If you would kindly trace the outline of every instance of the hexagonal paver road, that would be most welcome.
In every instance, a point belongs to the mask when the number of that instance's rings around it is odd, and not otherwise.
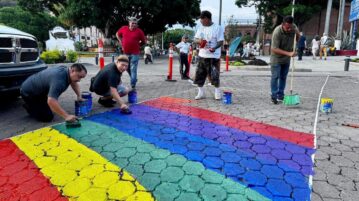
[[[195,107],[189,106],[190,100],[168,97],[163,97],[158,99],[132,106],[133,115],[122,115],[118,109],[84,118],[81,128],[66,128],[64,124],[59,124],[49,128],[44,128],[0,142],[0,199],[29,200],[164,200],[179,200],[310,200],[310,178],[313,173],[313,164],[311,156],[314,152],[313,145],[313,135],[289,130]]]

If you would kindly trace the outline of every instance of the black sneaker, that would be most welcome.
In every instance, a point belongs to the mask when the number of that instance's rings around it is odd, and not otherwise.
[[[99,98],[98,103],[104,106],[105,107],[113,107],[116,102],[116,101],[111,100],[113,99],[103,99]]]
[[[276,105],[278,104],[278,100],[275,98],[271,98],[271,102]]]
[[[280,97],[282,98],[278,98],[277,101],[278,102],[283,102],[284,98],[285,97]]]

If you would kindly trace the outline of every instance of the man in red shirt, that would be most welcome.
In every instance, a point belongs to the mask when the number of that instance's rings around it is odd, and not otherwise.
[[[119,41],[122,45],[123,53],[128,56],[130,63],[129,61],[129,66],[127,70],[131,78],[131,84],[132,90],[135,90],[136,85],[137,81],[137,69],[139,58],[140,52],[140,48],[141,46],[146,44],[146,39],[143,31],[139,28],[138,28],[137,24],[140,19],[138,19],[135,17],[128,17],[129,25],[127,26],[123,26],[117,31],[116,36]]]

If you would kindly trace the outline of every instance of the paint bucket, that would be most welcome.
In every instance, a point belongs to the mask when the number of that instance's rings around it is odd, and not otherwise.
[[[231,104],[232,102],[232,92],[226,91],[224,91],[223,94],[223,99],[222,99],[224,104]]]
[[[81,96],[87,103],[87,113],[89,113],[92,109],[92,96],[90,92],[82,92]]]
[[[128,102],[131,103],[137,103],[137,92],[135,91],[130,91],[128,94]]]
[[[321,105],[320,110],[324,113],[330,113],[332,112],[333,104],[333,99],[329,98],[322,98],[321,101]]]
[[[81,117],[86,116],[88,113],[87,105],[87,101],[75,101],[75,115]]]

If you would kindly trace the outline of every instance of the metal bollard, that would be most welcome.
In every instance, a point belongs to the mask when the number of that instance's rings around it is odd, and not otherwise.
[[[95,62],[97,66],[98,64],[98,58],[99,60],[98,55],[95,56]]]
[[[348,71],[349,70],[349,66],[350,60],[351,60],[349,56],[346,56],[348,57],[344,59],[345,61],[344,71]]]
[[[115,56],[113,55],[112,55],[112,62],[113,64],[115,60]]]

